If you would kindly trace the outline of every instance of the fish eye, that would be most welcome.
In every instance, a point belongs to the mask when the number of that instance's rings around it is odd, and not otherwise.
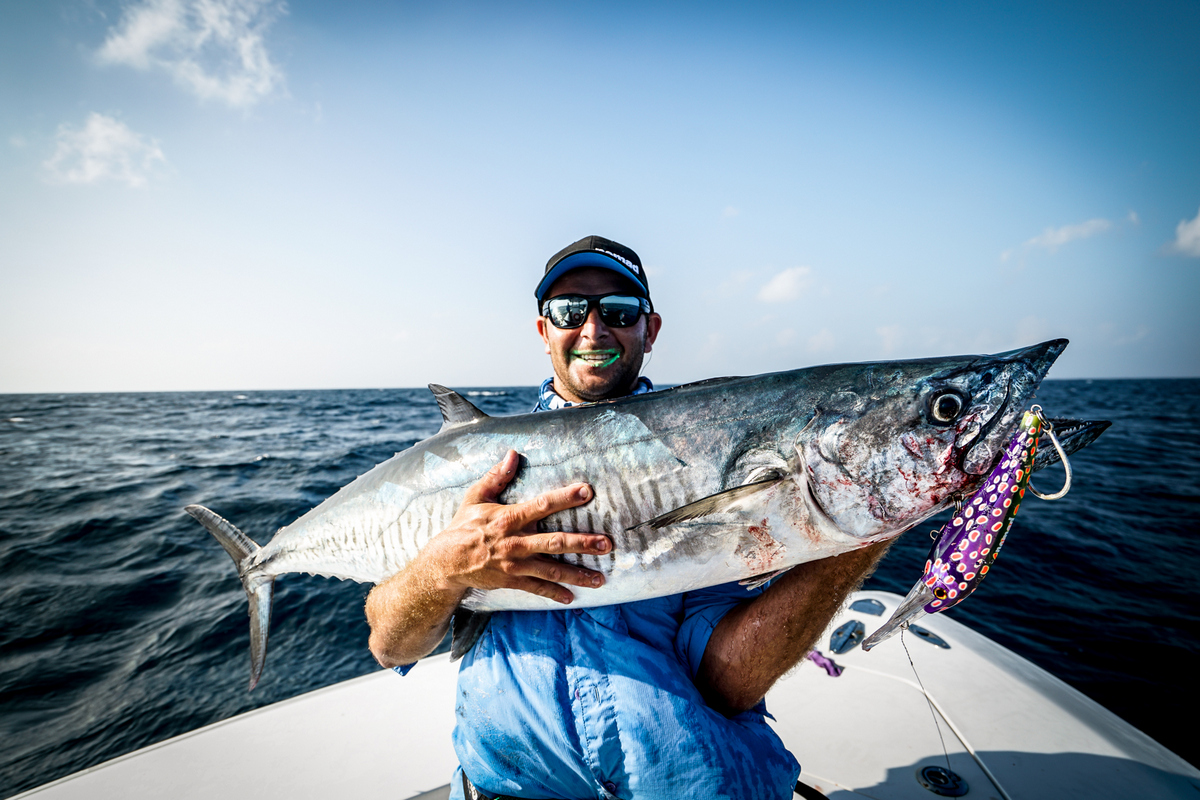
[[[946,598],[947,594],[946,590],[942,586],[938,586],[933,589],[933,593],[936,599],[943,600]]]
[[[963,398],[957,393],[948,391],[939,393],[932,398],[929,405],[931,420],[936,423],[949,424],[959,417],[965,406]]]

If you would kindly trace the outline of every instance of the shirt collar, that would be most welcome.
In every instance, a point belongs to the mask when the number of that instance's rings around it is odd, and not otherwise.
[[[573,403],[566,400],[556,393],[553,387],[553,377],[546,379],[541,385],[539,392],[539,399],[533,410],[535,412],[546,411],[586,404]],[[643,394],[654,390],[651,380],[640,375],[635,386],[628,396]]]

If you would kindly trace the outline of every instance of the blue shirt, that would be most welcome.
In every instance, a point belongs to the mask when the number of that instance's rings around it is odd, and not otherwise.
[[[790,798],[801,767],[767,723],[765,704],[729,719],[708,706],[693,683],[714,627],[733,606],[761,592],[734,583],[684,594],[598,608],[494,613],[484,633],[462,660],[456,693],[455,752],[473,783],[487,793],[563,800],[697,796],[707,798]],[[463,798],[458,773],[451,784],[451,799]]]

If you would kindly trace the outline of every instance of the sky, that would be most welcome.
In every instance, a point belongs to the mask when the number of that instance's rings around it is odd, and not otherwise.
[[[664,327],[644,372],[662,384],[831,363],[1002,351],[1059,336],[1073,340],[1051,378],[1197,377],[1200,363],[1200,4],[1183,3],[937,3],[313,2],[309,0],[0,0],[0,393],[533,385],[549,373],[531,294],[550,255],[580,237],[599,233],[640,253]]]

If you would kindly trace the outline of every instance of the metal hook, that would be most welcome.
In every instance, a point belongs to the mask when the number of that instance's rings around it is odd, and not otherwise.
[[[964,499],[962,493],[957,492],[952,495],[952,499],[954,503],[955,512],[955,516],[958,516],[962,514]],[[930,538],[934,540],[938,540],[941,531],[937,530],[931,530],[930,534]]]
[[[1054,433],[1052,424],[1043,416],[1041,407],[1035,404],[1031,410],[1042,423],[1044,431],[1048,435],[1060,458],[1064,467],[1065,473],[1064,485],[1059,491],[1052,494],[1043,494],[1033,487],[1031,479],[1028,485],[1029,490],[1036,496],[1045,500],[1055,500],[1064,497],[1070,489],[1072,480],[1072,470],[1066,454]]]

